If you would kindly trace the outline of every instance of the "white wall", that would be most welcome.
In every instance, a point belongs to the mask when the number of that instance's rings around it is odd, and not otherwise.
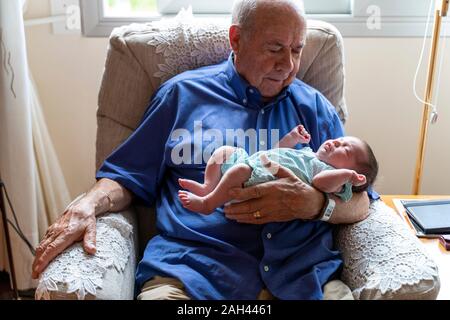
[[[346,126],[348,134],[364,137],[373,147],[381,168],[377,190],[385,194],[406,194],[411,192],[416,160],[418,140],[423,107],[415,98],[412,91],[413,81],[423,39],[400,38],[392,39],[371,38],[361,39],[345,38],[347,81],[347,97],[350,110],[350,118]],[[429,129],[422,186],[422,194],[450,194],[450,81],[450,40],[448,38],[444,57],[438,101],[439,121]],[[418,95],[423,97],[427,60],[425,60],[418,82]]]
[[[371,144],[379,160],[381,169],[377,189],[382,194],[407,194],[411,192],[412,180],[416,159],[417,145],[422,106],[414,98],[412,91],[412,82],[421,46],[421,39],[345,38],[347,83],[347,100],[350,111],[350,118],[346,126],[348,134],[362,137]],[[94,168],[97,96],[106,55],[107,38],[87,38],[71,35],[53,35],[49,25],[28,27],[26,33],[30,66],[37,84],[49,129],[72,196],[85,191],[94,181]],[[441,78],[442,86],[440,93],[440,121],[430,128],[424,174],[422,194],[450,194],[450,64],[450,40],[445,51],[446,58]],[[51,12],[47,0],[32,0],[29,5],[26,18],[46,16]],[[424,67],[419,83],[419,95],[423,94]]]
[[[34,77],[43,107],[44,115],[72,197],[85,191],[94,183],[95,157],[96,112],[97,97],[106,56],[107,38],[86,38],[75,35],[53,35],[51,25],[26,27],[27,48],[30,67]],[[50,14],[49,0],[34,0],[28,2],[28,9],[24,18],[44,17]]]

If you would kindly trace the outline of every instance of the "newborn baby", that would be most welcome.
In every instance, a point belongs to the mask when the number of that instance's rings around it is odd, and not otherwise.
[[[366,190],[374,181],[378,172],[378,166],[377,161],[370,147],[366,142],[354,137],[345,137],[325,141],[315,154],[309,147],[305,147],[300,150],[292,149],[297,143],[309,143],[310,136],[303,126],[299,125],[281,139],[276,148],[265,151],[260,151],[250,156],[244,149],[230,146],[224,146],[216,149],[208,161],[203,184],[187,179],[179,179],[179,186],[189,191],[179,190],[178,195],[183,207],[199,213],[210,214],[218,207],[233,199],[227,194],[231,188],[254,185],[276,179],[275,175],[278,165],[285,166],[303,181],[326,193],[332,193],[346,201],[350,200],[353,192],[360,192]],[[277,165],[270,167],[269,159]]]

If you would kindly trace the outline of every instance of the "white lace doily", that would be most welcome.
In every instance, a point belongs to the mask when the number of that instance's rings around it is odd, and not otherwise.
[[[150,24],[152,38],[147,44],[156,47],[156,54],[162,54],[164,58],[164,63],[158,65],[159,71],[152,75],[156,78],[160,78],[162,83],[172,77],[185,71],[194,69],[203,66],[211,65],[227,59],[231,51],[228,39],[228,21],[224,19],[198,19],[194,18],[191,7],[187,10],[181,10],[175,18],[156,21]]]
[[[424,280],[434,280],[439,279],[437,266],[424,250],[422,244],[411,232],[402,220],[388,207],[382,201],[376,201],[370,205],[370,217],[361,222],[350,225],[344,225],[340,227],[335,240],[338,247],[341,251],[344,261],[344,267],[341,279],[352,289],[354,297],[358,300],[364,290],[377,290],[383,295],[397,291],[406,286],[412,286],[409,291],[414,292],[413,286]]]
[[[101,289],[105,272],[110,268],[114,268],[119,272],[123,272],[128,261],[131,248],[132,226],[122,218],[116,216],[114,217],[107,216],[97,219],[97,226],[96,245],[97,251],[95,255],[90,255],[85,253],[81,243],[76,243],[67,249],[51,262],[47,268],[42,274],[39,280],[39,284],[35,296],[36,299],[50,299],[50,293],[51,291],[68,293],[75,293],[78,299],[83,300],[89,294],[95,297],[97,294],[97,289]]]

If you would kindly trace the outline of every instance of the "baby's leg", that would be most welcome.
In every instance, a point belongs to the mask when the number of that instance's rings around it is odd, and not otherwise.
[[[199,196],[204,196],[211,192],[216,186],[218,184],[221,177],[221,166],[230,156],[236,149],[235,147],[227,146],[223,146],[215,150],[208,161],[205,172],[205,176],[203,184],[197,182],[193,180],[185,179],[179,179],[179,184],[182,188],[186,189],[195,194]]]
[[[242,184],[250,178],[252,171],[251,167],[245,164],[238,164],[229,169],[222,178],[215,189],[212,192],[205,196],[201,197],[187,191],[179,191],[178,195],[184,207],[192,211],[207,214],[212,213],[216,208],[223,205],[233,199],[228,195],[228,191],[232,188],[237,187],[242,187]]]

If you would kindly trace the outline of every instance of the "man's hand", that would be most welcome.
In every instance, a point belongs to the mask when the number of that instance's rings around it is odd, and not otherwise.
[[[32,278],[37,279],[42,271],[46,268],[50,261],[72,244],[77,241],[83,240],[83,246],[85,251],[90,254],[95,254],[96,250],[96,228],[95,207],[89,199],[82,198],[79,202],[75,204],[66,210],[63,215],[58,218],[56,222],[49,227],[43,239],[40,243],[36,250],[36,256],[32,268]]]
[[[313,219],[318,216],[324,204],[325,198],[323,194],[307,184],[300,179],[290,170],[266,158],[261,159],[266,168],[278,179],[276,180],[245,188],[235,188],[230,191],[230,195],[237,200],[244,201],[226,206],[224,210],[227,218],[243,223],[260,224],[289,221],[297,219]]]
[[[72,204],[55,223],[50,226],[36,250],[36,256],[32,268],[32,276],[35,280],[39,275],[55,257],[68,247],[75,242],[83,240],[83,248],[89,254],[95,254],[96,250],[96,216],[109,212],[119,212],[127,208],[130,204],[133,198],[133,194],[117,182],[107,178],[102,178],[96,182],[92,188],[78,201]]]

